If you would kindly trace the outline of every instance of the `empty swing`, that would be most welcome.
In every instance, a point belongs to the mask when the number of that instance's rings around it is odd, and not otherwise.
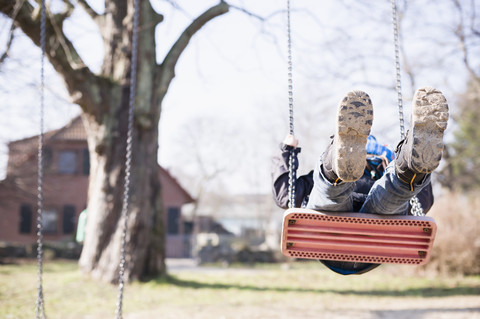
[[[294,150],[290,150],[289,167],[289,209],[285,211],[283,218],[281,245],[282,253],[288,257],[329,261],[342,261],[347,262],[381,264],[386,263],[420,265],[427,263],[430,257],[436,232],[436,224],[433,218],[425,216],[417,198],[412,198],[411,203],[413,216],[368,214],[350,212],[344,213],[319,211],[303,208],[295,208],[295,173],[293,168]],[[404,138],[403,113],[401,89],[398,36],[397,13],[395,0],[391,0],[392,8],[392,18],[394,33],[396,74],[396,87],[398,98],[401,137]],[[287,0],[288,71],[289,118],[290,134],[294,134],[292,75],[291,37],[290,22],[290,4]]]
[[[132,143],[134,112],[137,81],[136,77],[137,73],[138,49],[138,34],[140,14],[140,0],[133,0],[133,10],[132,47],[130,89],[128,112],[128,124],[126,140],[125,172],[124,187],[122,202],[121,218],[123,218],[121,243],[120,252],[120,258],[118,268],[119,277],[118,282],[118,292],[115,310],[115,318],[119,319],[123,318],[124,279],[126,266],[127,225],[129,213],[129,201],[130,179],[132,156]],[[46,0],[40,0],[40,11],[41,15],[40,22],[41,69],[40,100],[40,132],[38,142],[38,177],[37,181],[38,185],[37,204],[37,264],[38,272],[37,293],[35,315],[36,319],[46,319],[43,289],[43,174],[44,168],[43,157],[44,135],[44,117],[45,83],[44,65],[46,44]]]

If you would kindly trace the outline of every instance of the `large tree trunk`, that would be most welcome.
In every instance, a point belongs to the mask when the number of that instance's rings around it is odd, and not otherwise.
[[[100,88],[103,92],[101,102],[98,108],[108,106],[107,111],[100,114],[84,114],[83,118],[87,129],[91,162],[89,197],[87,209],[88,214],[84,247],[79,263],[82,270],[104,281],[117,282],[122,236],[126,216],[121,216],[125,176],[127,123],[129,103],[131,54],[124,51],[125,46],[131,48],[131,31],[133,12],[131,3],[113,2],[106,2],[107,10],[103,31],[106,50],[102,74],[117,80],[116,83]],[[158,138],[158,124],[163,97],[156,96],[156,70],[154,28],[160,20],[147,1],[143,1],[141,8],[141,20],[139,36],[137,88],[138,92],[135,105],[132,146],[131,183],[128,205],[125,276],[126,280],[139,279],[159,274],[165,274],[164,253],[164,233],[159,174],[159,168],[157,162]]]
[[[121,216],[123,193],[124,192],[126,135],[127,127],[125,106],[117,116],[121,121],[114,121],[106,116],[102,124],[87,115],[83,116],[90,142],[91,166],[88,207],[88,219],[84,247],[80,260],[81,269],[95,277],[105,281],[116,282],[118,278],[118,267],[120,259],[121,240],[124,221]],[[135,125],[133,140],[131,181],[126,252],[126,267],[125,278],[134,279],[165,273],[164,258],[164,238],[158,166],[157,161],[158,133],[156,126],[148,130],[142,129]],[[124,100],[122,104],[129,102]]]
[[[124,189],[125,162],[132,42],[133,0],[105,0],[105,13],[99,15],[83,0],[73,1],[65,0],[64,11],[54,14],[49,11],[46,26],[46,57],[63,79],[72,98],[82,109],[82,118],[87,132],[91,166],[85,243],[80,260],[80,266],[83,271],[105,281],[117,282],[121,248],[121,241],[124,221],[121,215]],[[157,156],[158,144],[158,127],[162,102],[175,75],[174,70],[180,56],[188,44],[192,36],[208,22],[218,16],[228,12],[229,6],[222,1],[204,12],[187,27],[174,44],[160,65],[156,64],[155,35],[155,26],[163,20],[163,16],[155,12],[147,0],[141,0],[138,55],[137,91],[135,104],[131,180],[127,231],[125,280],[140,279],[154,275],[165,274],[165,240]],[[75,5],[82,6],[99,27],[105,45],[105,54],[101,74],[94,74],[82,61],[71,42],[63,32],[63,23],[71,14]],[[13,19],[15,24],[32,40],[35,45],[40,46],[40,16],[38,8],[33,6],[33,2],[17,0],[0,0],[0,11]]]

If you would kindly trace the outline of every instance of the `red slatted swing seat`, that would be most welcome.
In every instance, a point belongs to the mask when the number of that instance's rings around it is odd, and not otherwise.
[[[281,244],[282,252],[285,256],[297,258],[346,261],[353,262],[380,263],[410,264],[421,265],[427,263],[430,257],[436,230],[436,225],[434,219],[426,216],[403,216],[354,213],[333,213],[319,212],[314,210],[297,208],[290,208],[284,214],[282,239]]]

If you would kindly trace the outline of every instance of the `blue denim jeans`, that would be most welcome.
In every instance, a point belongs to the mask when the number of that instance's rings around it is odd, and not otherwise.
[[[408,204],[410,199],[421,191],[430,181],[431,175],[427,174],[421,183],[414,185],[413,192],[410,188],[410,186],[400,180],[395,173],[395,161],[392,161],[387,167],[383,176],[378,180],[374,184],[370,190],[364,203],[360,210],[361,213],[367,213],[387,215],[391,215],[395,214],[404,215],[408,213]],[[353,204],[352,193],[356,182],[342,182],[336,185],[336,186],[325,177],[322,171],[322,158],[320,158],[315,168],[313,176],[314,181],[314,185],[306,208],[322,211],[343,212],[351,212],[353,208]]]

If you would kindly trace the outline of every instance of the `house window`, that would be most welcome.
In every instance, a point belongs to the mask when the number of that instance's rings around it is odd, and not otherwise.
[[[71,205],[65,205],[63,208],[63,233],[66,234],[71,234],[74,232],[75,228],[75,206]]]
[[[63,174],[75,174],[77,170],[77,153],[74,151],[60,151],[58,155],[58,162],[57,166],[58,170],[58,173]]]
[[[177,207],[169,207],[167,211],[167,234],[179,234],[180,213],[180,209]]]
[[[86,147],[86,149],[83,149],[83,154],[82,171],[83,175],[87,175],[88,177],[90,169],[90,164],[89,151]]]
[[[58,230],[57,223],[58,225],[58,214],[56,210],[52,209],[44,209],[42,213],[42,223],[43,233],[48,234],[56,234]]]
[[[43,167],[46,171],[47,170],[51,169],[52,163],[53,153],[51,148],[47,147],[46,146],[43,150]]]
[[[20,208],[19,233],[24,234],[30,234],[32,230],[32,221],[33,209],[31,205],[27,204],[22,204]]]

